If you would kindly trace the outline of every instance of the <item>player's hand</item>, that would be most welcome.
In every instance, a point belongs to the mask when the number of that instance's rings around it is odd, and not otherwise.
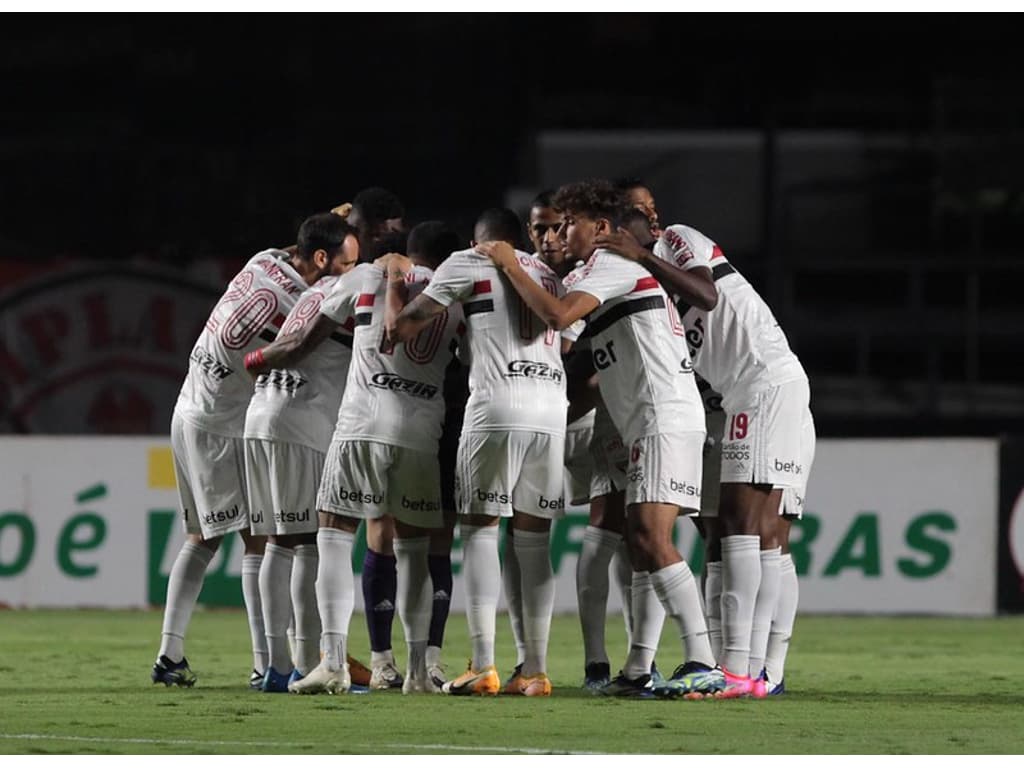
[[[408,257],[399,253],[392,252],[385,254],[377,259],[374,263],[383,269],[388,280],[404,280],[406,274],[412,270],[414,265]]]
[[[347,218],[352,209],[352,203],[346,202],[331,209],[331,212],[339,216],[344,219],[348,219]]]
[[[517,259],[515,251],[512,245],[504,241],[487,241],[489,242],[478,243],[474,248],[477,252],[487,256],[491,259],[498,268],[503,269],[511,266],[517,263]]]
[[[634,236],[627,230],[621,227],[614,233],[599,235],[594,242],[596,247],[606,249],[632,261],[641,262],[650,256],[649,252],[641,246]]]

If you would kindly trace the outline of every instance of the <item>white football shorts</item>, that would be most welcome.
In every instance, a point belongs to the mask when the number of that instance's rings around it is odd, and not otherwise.
[[[199,428],[175,414],[171,426],[171,445],[184,528],[187,534],[201,534],[204,540],[220,537],[235,531],[248,530],[249,522],[246,492],[244,446],[243,438],[225,437]]]
[[[642,503],[659,503],[674,504],[685,510],[699,510],[701,505],[702,457],[706,434],[703,430],[686,432],[661,434],[639,438],[630,447],[629,463],[626,473],[627,483],[625,501],[627,505]]]
[[[456,477],[456,497],[459,513],[509,517],[517,510],[539,517],[553,519],[563,516],[565,509],[564,480],[565,436],[525,431],[464,431],[459,444]]]
[[[813,456],[813,423],[809,408],[809,388],[806,379],[783,384],[752,396],[744,406],[726,410],[722,444],[720,482],[766,484],[779,488],[803,488],[806,484],[806,478],[810,468],[806,456]],[[810,437],[811,446],[804,445]]]
[[[589,501],[591,482],[594,471],[594,462],[591,452],[591,443],[594,433],[593,425],[583,427],[567,429],[565,439],[565,457],[564,462],[566,473],[565,488],[566,498],[574,505],[585,504]]]
[[[251,532],[255,535],[290,535],[314,533],[318,530],[317,492],[324,464],[325,453],[299,444],[248,437],[245,441],[245,460]]]
[[[399,446],[363,440],[332,441],[327,453],[317,499],[317,508],[332,513],[362,519],[376,519],[388,514],[409,525],[425,528],[440,528],[443,524],[440,488],[440,473],[437,455]]]

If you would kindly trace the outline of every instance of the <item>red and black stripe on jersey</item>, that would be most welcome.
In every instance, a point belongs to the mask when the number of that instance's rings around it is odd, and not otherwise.
[[[481,296],[482,298],[472,300],[463,304],[463,310],[466,317],[476,314],[490,312],[494,311],[493,299],[485,296],[492,293],[492,285],[489,279],[474,282],[472,293],[473,297]]]

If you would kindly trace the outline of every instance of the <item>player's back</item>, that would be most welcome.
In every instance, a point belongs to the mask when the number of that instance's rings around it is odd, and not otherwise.
[[[692,366],[683,337],[683,329],[675,309],[658,282],[646,269],[611,252],[599,249],[567,278],[566,287],[571,291],[581,290],[597,297],[602,303],[588,318],[587,333],[591,340],[593,360],[598,372],[602,399],[624,439],[630,443],[641,437],[665,433],[704,430],[703,410],[694,380]]]
[[[213,309],[191,353],[189,368],[175,408],[175,414],[205,430],[231,437],[242,437],[244,430],[245,413],[253,392],[253,381],[244,369],[244,358],[247,352],[274,340],[287,315],[307,286],[301,277],[287,261],[287,253],[271,249],[256,254],[230,283],[227,290]]]
[[[255,389],[246,416],[245,436],[300,444],[325,452],[328,448],[342,398],[352,354],[354,319],[350,320],[335,331],[294,368],[275,370],[260,375],[255,382]],[[281,335],[295,334],[317,318],[322,303],[340,277],[327,275],[306,291],[289,313],[282,327]]]
[[[655,246],[655,254],[685,270],[701,266],[711,269],[719,299],[714,309],[707,311],[681,303],[677,304],[686,332],[686,338],[696,371],[723,395],[723,402],[738,404],[749,394],[790,381],[806,379],[805,373],[772,311],[750,283],[730,264],[721,248],[700,232],[684,225],[672,225],[666,229]]]
[[[489,258],[471,250],[455,252],[439,267],[426,294],[446,306],[461,301],[465,317],[470,375],[470,395],[466,408],[464,429],[470,431],[524,431],[564,434],[567,404],[559,334],[544,323],[522,300],[508,281]],[[564,291],[556,274],[536,257],[517,251],[519,262],[532,279],[554,295],[562,295]]]
[[[443,390],[446,369],[452,358],[453,344],[462,324],[462,312],[458,306],[449,308],[440,314],[414,338],[394,346],[385,339],[384,315],[386,300],[386,283],[381,269],[372,265],[359,266],[358,294],[354,298],[355,325],[352,361],[334,436],[334,440],[371,440],[427,452],[436,452],[445,413]],[[406,282],[410,300],[418,295],[431,280],[432,270],[417,265],[408,275]]]

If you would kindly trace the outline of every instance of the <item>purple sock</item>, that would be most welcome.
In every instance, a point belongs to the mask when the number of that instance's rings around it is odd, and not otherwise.
[[[362,586],[371,650],[375,652],[383,652],[392,649],[391,635],[397,596],[397,581],[396,558],[377,553],[368,548],[365,555],[362,572]]]
[[[428,646],[442,647],[444,631],[449,612],[453,583],[451,561],[450,555],[428,555],[428,564],[433,590],[432,612],[429,631]]]

